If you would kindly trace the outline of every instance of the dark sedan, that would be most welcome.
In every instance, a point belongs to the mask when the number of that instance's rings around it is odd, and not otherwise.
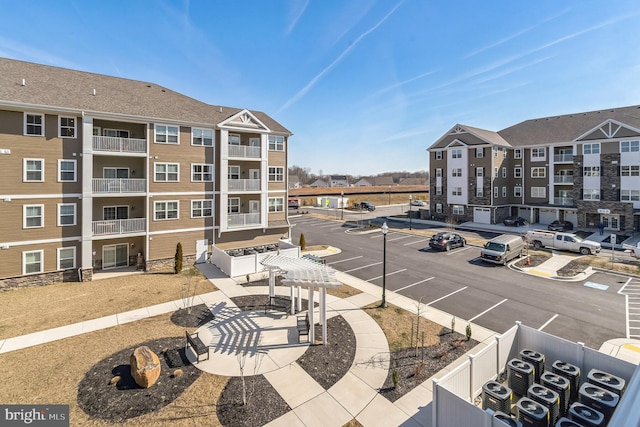
[[[548,230],[553,231],[566,231],[573,230],[573,223],[572,223],[568,221],[563,221],[555,220],[557,221],[553,221],[548,227]]]
[[[466,244],[466,240],[461,236],[455,233],[447,232],[436,233],[430,240],[429,245],[432,249],[448,251],[453,248],[460,247],[464,247]]]
[[[503,220],[503,224],[506,226],[521,226],[525,225],[526,221],[524,218],[520,217],[512,216],[508,216]]]

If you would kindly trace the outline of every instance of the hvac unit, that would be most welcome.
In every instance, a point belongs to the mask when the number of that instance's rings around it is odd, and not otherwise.
[[[604,415],[600,412],[590,407],[578,402],[575,402],[570,406],[568,414],[570,419],[580,424],[585,427],[601,427],[606,425],[604,419]]]
[[[559,417],[560,398],[558,393],[542,385],[534,384],[528,389],[527,397],[545,406],[549,411],[550,425],[554,425]]]
[[[505,424],[510,427],[523,427],[522,423],[509,415],[505,413],[501,412],[495,412],[492,417],[501,421]]]
[[[607,390],[616,394],[621,397],[625,389],[626,384],[624,379],[609,373],[596,369],[591,369],[587,376],[587,382],[597,385]]]
[[[552,368],[552,372],[556,374],[564,377],[568,379],[570,383],[570,399],[573,401],[577,400],[577,398],[580,382],[580,368],[572,364],[558,360],[553,363]]]
[[[570,383],[568,379],[562,376],[547,371],[542,374],[540,378],[540,384],[558,393],[560,400],[559,415],[562,416],[566,415],[570,402]]]
[[[482,386],[482,409],[485,410],[490,409],[494,411],[500,411],[506,413],[510,413],[511,405],[511,398],[512,390],[496,381],[489,381]]]
[[[520,356],[522,360],[531,364],[534,366],[535,374],[535,382],[540,384],[540,375],[544,372],[545,356],[542,354],[536,351],[528,349],[524,349],[520,351]]]
[[[604,416],[606,423],[610,419],[619,401],[620,397],[616,394],[597,385],[588,383],[584,383],[579,391],[579,402],[584,404],[602,413]]]
[[[569,419],[570,418],[562,417],[556,423],[554,427],[584,427],[583,425]]]
[[[516,404],[517,412],[517,420],[521,422],[524,427],[549,427],[549,412],[546,407],[526,397],[522,397]]]
[[[515,393],[520,396],[526,396],[527,390],[534,382],[534,366],[519,359],[512,359],[507,363],[508,385],[513,391]]]

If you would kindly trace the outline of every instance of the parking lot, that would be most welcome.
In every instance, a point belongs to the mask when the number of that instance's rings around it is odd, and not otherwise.
[[[517,321],[572,341],[578,341],[597,349],[608,339],[626,337],[629,331],[640,336],[640,281],[626,283],[628,278],[606,273],[597,273],[586,280],[574,282],[552,280],[512,270],[507,267],[486,264],[478,258],[480,250],[479,246],[467,246],[446,252],[435,251],[427,247],[430,235],[440,230],[417,230],[396,229],[392,227],[386,238],[387,255],[386,276],[386,287],[420,302],[428,307],[434,307],[455,316],[458,322],[470,321],[500,333],[506,331]],[[382,287],[383,234],[378,231],[367,233],[347,233],[347,227],[341,222],[302,215],[292,218],[294,242],[303,232],[308,245],[331,245],[341,249],[341,253],[326,258],[326,263],[336,269]],[[478,241],[478,235],[461,232],[471,241]],[[626,307],[626,299],[632,301],[635,306]]]

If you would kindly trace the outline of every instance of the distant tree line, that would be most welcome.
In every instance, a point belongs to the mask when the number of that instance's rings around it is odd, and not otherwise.
[[[365,179],[373,181],[374,178],[379,177],[391,177],[394,183],[398,184],[401,179],[408,178],[418,178],[426,180],[428,183],[429,173],[427,170],[414,171],[416,172],[400,171],[385,172],[373,175],[355,175],[335,173],[331,175],[345,175],[351,185],[361,179]],[[288,172],[289,176],[297,176],[302,185],[307,184],[316,179],[322,178],[327,180],[329,179],[329,175],[324,175],[321,169],[318,174],[312,173],[310,168],[305,168],[295,165],[288,167]]]

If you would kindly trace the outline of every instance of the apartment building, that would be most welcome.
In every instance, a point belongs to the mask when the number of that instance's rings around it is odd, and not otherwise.
[[[606,110],[586,112],[528,120],[496,132],[459,124],[454,126],[428,149],[430,161],[430,207],[433,218],[454,222],[471,221],[482,223],[500,223],[506,216],[519,215],[532,223],[547,224],[557,219],[571,221],[577,228],[595,228],[602,222],[606,229],[630,233],[640,229],[640,105]]]
[[[251,110],[210,105],[155,84],[0,58],[0,276],[0,287],[27,286],[65,280],[91,280],[93,272],[134,265],[152,271],[172,265],[177,243],[181,243],[186,261],[204,262],[213,245],[223,250],[276,243],[290,232],[286,210],[286,185],[288,130],[264,113]]]

